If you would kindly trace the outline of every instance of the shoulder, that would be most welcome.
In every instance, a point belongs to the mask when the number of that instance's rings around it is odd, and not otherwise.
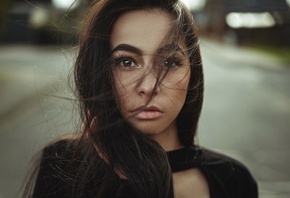
[[[42,153],[42,159],[46,159],[47,158],[52,160],[55,159],[69,157],[76,149],[75,150],[76,141],[78,140],[68,139],[63,139],[49,144],[44,147]]]
[[[200,149],[202,154],[202,163],[207,166],[211,166],[215,167],[215,166],[219,168],[224,167],[231,167],[232,171],[236,169],[243,172],[248,172],[248,170],[244,164],[237,160],[233,158],[219,152],[204,148],[201,147]]]
[[[62,139],[48,145],[43,149],[41,158],[40,167],[40,171],[46,172],[50,171],[54,173],[54,175],[61,176],[66,175],[68,171],[72,171],[77,169],[80,165],[86,165],[87,160],[88,158],[92,161],[97,159],[98,155],[94,151],[89,145],[87,141],[83,140],[75,139]]]
[[[81,168],[85,168],[86,163],[82,163],[85,161],[82,149],[78,142],[79,140],[66,139],[64,140],[60,140],[48,145],[43,149],[41,158],[40,159],[40,164],[38,168],[38,172],[37,177],[35,182],[35,186],[33,194],[33,197],[43,197],[44,193],[46,195],[44,197],[68,197],[72,191],[73,186],[78,186],[80,181],[78,174],[78,170]],[[92,156],[90,160],[94,160],[94,156]]]
[[[40,169],[49,170],[55,169],[55,167],[63,168],[68,165],[68,163],[74,158],[72,157],[77,155],[75,154],[80,152],[76,149],[76,140],[66,139],[62,139],[64,140],[59,140],[44,147],[42,151],[40,165]],[[81,154],[77,154],[78,157]]]
[[[201,148],[201,166],[211,183],[215,186],[221,185],[222,188],[226,189],[226,193],[230,197],[243,197],[254,198],[258,197],[258,193],[257,184],[255,180],[249,170],[244,164],[237,160],[225,155],[218,152],[203,148]]]

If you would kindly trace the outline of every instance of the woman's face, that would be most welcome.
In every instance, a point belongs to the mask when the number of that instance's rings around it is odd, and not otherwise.
[[[111,35],[111,44],[114,81],[121,113],[128,121],[131,125],[154,138],[169,136],[173,133],[177,135],[176,122],[176,118],[184,104],[190,77],[190,66],[186,46],[182,39],[175,43],[162,42],[170,30],[170,26],[172,19],[170,15],[160,10],[156,9],[154,10],[147,10],[131,11],[120,16],[114,24]],[[162,80],[157,89],[154,89],[157,79]],[[167,72],[163,80],[163,74]]]

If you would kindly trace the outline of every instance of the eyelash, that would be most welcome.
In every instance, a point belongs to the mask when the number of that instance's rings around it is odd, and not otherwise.
[[[129,56],[120,55],[116,57],[113,57],[112,59],[112,63],[115,65],[121,65],[122,67],[126,67],[130,68],[127,66],[124,65],[124,61],[129,61],[135,65],[137,65],[136,61],[131,57]],[[134,67],[132,66],[131,66],[130,67]]]
[[[112,63],[115,65],[121,65],[122,67],[126,67],[128,68],[133,67],[137,65],[136,61],[130,56],[118,55],[120,56],[113,57],[112,59]],[[173,57],[169,57],[163,60],[162,60],[161,64],[162,66],[171,68],[178,67],[182,66],[182,61],[184,60],[180,57],[176,57],[172,56]],[[130,61],[131,65],[134,64],[133,66],[126,66],[124,65],[124,61]],[[170,65],[167,64],[169,63]]]
[[[163,61],[162,65],[166,64],[166,62],[168,62],[172,64],[166,67],[175,68],[173,67],[178,67],[182,66],[182,58],[178,57],[176,57],[172,56],[174,57],[169,57],[164,60],[166,61]],[[172,65],[173,64],[175,65]]]

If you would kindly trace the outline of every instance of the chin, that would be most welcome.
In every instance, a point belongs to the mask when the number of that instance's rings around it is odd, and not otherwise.
[[[152,135],[156,135],[160,133],[161,133],[160,127],[159,129],[150,127],[135,127],[135,128],[144,134],[148,135],[148,136]]]
[[[158,124],[157,126],[153,126],[156,124],[152,123],[148,122],[149,123],[145,123],[136,125],[132,124],[132,126],[142,133],[148,135],[153,135],[158,134],[162,132],[162,128],[158,127]]]

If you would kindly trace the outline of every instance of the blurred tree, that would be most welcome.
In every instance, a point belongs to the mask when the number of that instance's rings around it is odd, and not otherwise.
[[[3,24],[4,24],[7,17],[7,14],[12,4],[13,0],[1,0],[0,3],[0,33],[2,32]]]

